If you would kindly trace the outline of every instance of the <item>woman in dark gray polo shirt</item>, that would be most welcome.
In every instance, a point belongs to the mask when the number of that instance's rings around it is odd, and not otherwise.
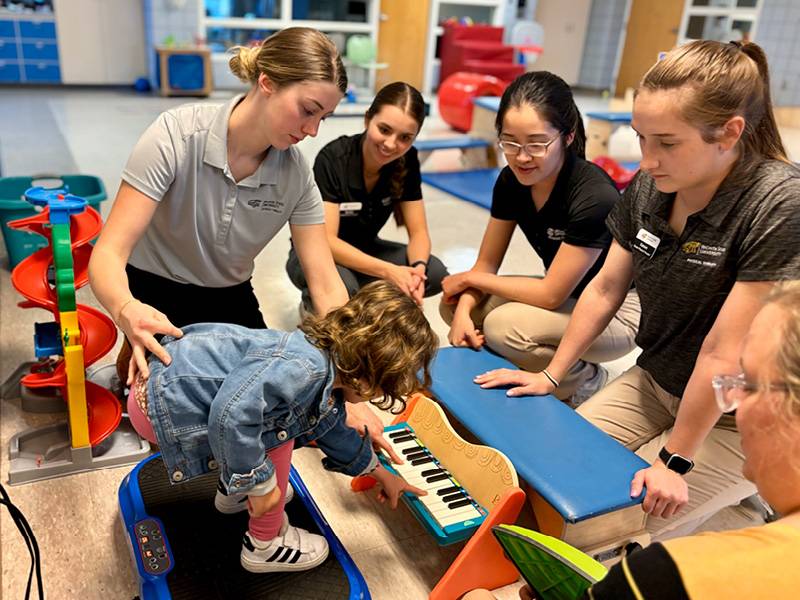
[[[256,256],[288,221],[301,266],[306,273],[315,309],[321,314],[347,301],[347,294],[336,271],[326,239],[321,198],[308,165],[294,145],[305,137],[316,135],[322,119],[333,111],[347,88],[346,74],[336,47],[326,36],[310,28],[290,28],[272,35],[256,48],[240,48],[229,64],[240,80],[253,84],[248,93],[237,96],[224,105],[189,104],[164,112],[146,131],[134,149],[122,175],[122,182],[110,215],[94,250],[90,265],[90,279],[93,291],[124,333],[131,346],[133,359],[121,366],[130,384],[137,369],[147,376],[146,350],[168,363],[169,357],[153,336],[160,334],[181,335],[178,327],[195,322],[228,322],[256,328],[265,326],[250,280]]]
[[[696,41],[672,50],[645,74],[635,98],[632,124],[639,136],[643,155],[641,170],[607,220],[614,240],[604,265],[580,297],[561,345],[544,373],[536,374],[502,370],[475,377],[482,386],[516,385],[508,395],[548,394],[615,313],[633,280],[640,295],[642,313],[637,342],[643,350],[635,365],[580,407],[578,412],[653,465],[634,474],[630,494],[637,497],[646,486],[643,508],[649,515],[647,527],[656,540],[688,533],[714,513],[756,492],[742,474],[743,456],[734,417],[721,412],[714,399],[712,376],[741,374],[738,356],[746,331],[776,281],[800,279],[800,173],[787,159],[772,111],[766,57],[757,44]]]
[[[366,130],[361,134],[341,137],[327,144],[319,153],[314,163],[314,176],[324,201],[326,229],[337,268],[351,296],[365,284],[376,279],[390,280],[420,305],[423,298],[441,292],[441,279],[448,274],[441,261],[431,254],[431,245],[422,197],[420,167],[416,149],[412,145],[424,121],[425,109],[423,98],[415,88],[401,81],[385,85],[376,95],[365,116]],[[309,286],[293,244],[286,267],[291,280],[302,291],[304,303],[309,304]],[[393,212],[408,232],[408,244],[379,239],[378,234]]]

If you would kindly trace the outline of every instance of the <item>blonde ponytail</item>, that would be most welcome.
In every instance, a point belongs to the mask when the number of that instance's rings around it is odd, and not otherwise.
[[[277,32],[265,39],[259,46],[248,48],[239,46],[232,48],[233,55],[228,63],[232,73],[245,83],[255,84],[263,72],[277,88],[306,81],[320,81],[332,83],[344,94],[348,84],[347,75],[337,48],[329,38],[315,29],[304,27],[292,27]]]
[[[229,66],[232,73],[244,83],[249,83],[253,84],[258,81],[259,71],[257,65],[257,59],[260,47],[249,47],[237,46],[230,49],[233,55],[229,61]]]
[[[762,49],[754,43],[725,43],[700,39],[683,45],[672,50],[650,68],[641,81],[639,90],[665,90],[686,87],[686,100],[678,108],[683,119],[699,130],[707,143],[715,142],[720,129],[735,115],[745,119],[745,128],[738,143],[741,149],[740,165],[747,169],[765,158],[789,162],[774,118],[769,87],[769,77],[766,57]]]

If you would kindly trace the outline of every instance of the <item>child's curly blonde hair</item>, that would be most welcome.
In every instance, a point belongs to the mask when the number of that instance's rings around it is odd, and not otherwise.
[[[299,326],[312,344],[329,353],[342,383],[346,386],[356,390],[364,397],[373,398],[383,393],[383,398],[371,401],[378,407],[385,410],[400,406],[399,413],[406,407],[404,397],[431,385],[429,367],[438,347],[438,338],[431,328],[420,307],[393,284],[382,280],[373,282],[363,287],[343,306],[322,317],[307,316]],[[420,370],[422,375],[421,382],[417,375]]]

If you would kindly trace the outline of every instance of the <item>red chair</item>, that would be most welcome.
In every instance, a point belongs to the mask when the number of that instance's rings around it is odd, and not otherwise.
[[[440,116],[447,124],[459,131],[466,132],[470,130],[472,125],[473,98],[481,96],[501,96],[508,84],[493,76],[467,72],[458,72],[447,78],[441,85],[438,92],[438,103]]]
[[[525,71],[524,65],[518,64],[516,58],[516,51],[514,47],[503,43],[504,28],[487,25],[474,25],[468,26],[446,23],[443,27],[443,32],[439,48],[439,54],[441,59],[440,72],[440,82],[443,82],[456,72],[471,72],[491,75],[503,81],[510,82]]]
[[[623,191],[630,183],[637,171],[625,168],[612,158],[607,156],[598,156],[592,161],[606,172],[613,180],[618,190]]]

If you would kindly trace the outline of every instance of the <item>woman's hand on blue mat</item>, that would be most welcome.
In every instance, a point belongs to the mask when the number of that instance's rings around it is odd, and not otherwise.
[[[636,499],[646,487],[646,494],[642,506],[645,512],[657,518],[670,518],[683,508],[688,502],[689,496],[687,483],[681,475],[669,469],[658,460],[653,466],[638,471],[635,475],[631,485],[631,497]]]
[[[556,389],[549,379],[541,373],[535,373],[519,370],[503,368],[489,371],[475,377],[473,381],[483,388],[493,388],[507,386],[514,386],[507,390],[506,395],[510,397],[531,395],[536,396],[550,394]]]
[[[276,485],[274,489],[262,496],[248,495],[247,504],[249,516],[257,518],[277,507],[281,499],[281,492],[279,486]]]
[[[427,495],[427,492],[409,484],[402,478],[391,473],[380,464],[370,475],[378,481],[382,487],[378,494],[378,500],[383,503],[388,500],[392,509],[397,507],[400,496],[406,492],[419,496]]]

